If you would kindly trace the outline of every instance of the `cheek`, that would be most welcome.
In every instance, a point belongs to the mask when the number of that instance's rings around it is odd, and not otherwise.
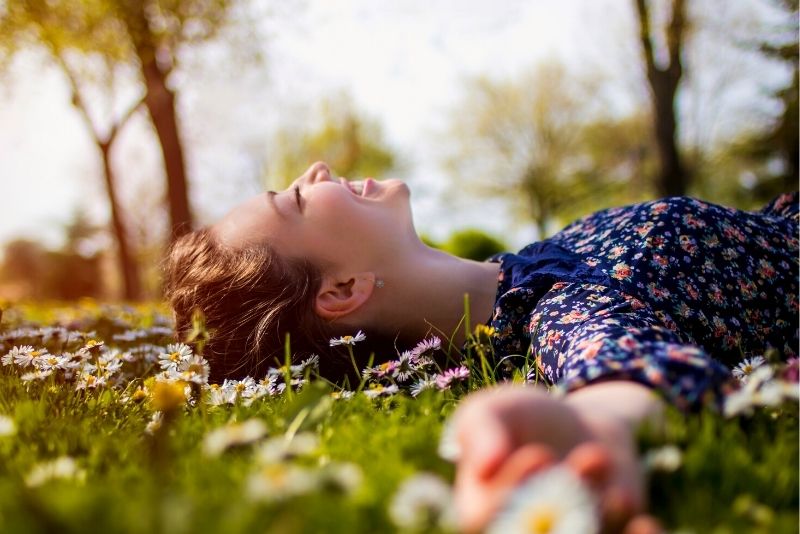
[[[359,199],[337,184],[321,184],[314,187],[313,196],[309,196],[303,221],[302,245],[311,254],[330,259],[337,258],[360,258],[371,251],[392,248],[400,238],[413,231],[413,227],[410,223],[410,209],[408,203],[408,190],[404,183],[399,182],[386,191],[386,195],[376,200]]]

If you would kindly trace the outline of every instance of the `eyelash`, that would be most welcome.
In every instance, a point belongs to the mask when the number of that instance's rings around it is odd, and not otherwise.
[[[293,190],[294,189],[296,201],[298,208],[298,209],[302,209],[301,205],[301,201],[302,197],[301,198],[299,186],[294,186]]]

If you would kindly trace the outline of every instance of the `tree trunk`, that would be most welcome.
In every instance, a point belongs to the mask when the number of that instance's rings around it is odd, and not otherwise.
[[[167,85],[167,78],[171,67],[159,65],[157,58],[159,43],[150,25],[147,10],[153,7],[153,2],[141,0],[127,0],[117,5],[123,12],[122,20],[124,20],[140,65],[140,70],[145,86],[145,104],[160,143],[167,181],[167,198],[170,216],[170,241],[191,230],[193,221],[189,201],[183,147],[180,138],[175,107],[175,95]]]
[[[660,166],[657,189],[660,196],[677,196],[685,194],[687,187],[687,174],[681,159],[677,145],[677,127],[675,115],[674,103],[677,84],[665,76],[657,76],[649,81],[652,88],[656,143],[657,143]]]
[[[138,300],[141,296],[141,284],[138,266],[131,253],[122,209],[119,203],[116,188],[116,180],[110,160],[110,150],[120,130],[133,115],[140,106],[141,102],[134,103],[120,119],[112,125],[106,138],[101,137],[91,118],[86,102],[82,95],[76,78],[69,66],[57,49],[53,48],[53,57],[61,67],[70,85],[72,94],[72,102],[85,122],[95,144],[101,153],[103,168],[103,177],[110,207],[112,222],[112,230],[117,243],[117,254],[119,270],[123,281],[123,297],[127,300]]]
[[[116,191],[116,181],[110,161],[110,154],[111,142],[98,142],[98,147],[101,152],[103,164],[103,175],[111,211],[112,227],[117,243],[117,253],[119,269],[123,279],[124,299],[129,300],[138,300],[141,296],[141,285],[140,276],[137,264],[131,256],[127,233],[121,208]]]
[[[651,100],[654,117],[654,130],[658,151],[660,169],[656,184],[656,188],[660,196],[674,196],[686,194],[689,178],[677,146],[677,125],[675,109],[675,97],[683,70],[681,60],[683,37],[685,26],[685,0],[672,0],[672,18],[667,29],[667,44],[669,55],[669,64],[663,68],[656,66],[651,38],[652,33],[646,0],[635,0],[640,27],[640,38],[646,66],[647,78],[650,86]]]
[[[171,225],[170,241],[190,231],[193,224],[188,195],[188,185],[186,175],[183,148],[180,138],[175,107],[175,94],[166,86],[166,76],[160,70],[153,56],[149,59],[140,56],[141,68],[146,83],[146,94],[145,103],[159,140],[163,156],[167,181],[167,196]]]

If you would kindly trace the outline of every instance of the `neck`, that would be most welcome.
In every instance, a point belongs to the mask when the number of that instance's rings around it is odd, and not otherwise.
[[[403,261],[394,262],[387,272],[378,274],[385,282],[385,286],[377,290],[376,315],[382,325],[390,324],[400,335],[401,339],[413,342],[422,340],[426,335],[433,334],[449,339],[460,348],[466,339],[465,329],[472,331],[474,327],[489,320],[494,306],[498,281],[499,264],[466,260],[421,244]],[[465,315],[469,316],[469,324],[465,325]],[[465,311],[465,302],[468,302],[469,308]]]

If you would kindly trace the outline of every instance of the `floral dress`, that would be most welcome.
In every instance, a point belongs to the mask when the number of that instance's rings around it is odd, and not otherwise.
[[[535,365],[536,374],[566,392],[600,380],[623,379],[636,381],[663,393],[669,401],[681,408],[697,407],[705,398],[718,399],[730,374],[729,369],[744,358],[764,354],[770,347],[779,350],[785,358],[796,357],[798,350],[798,289],[800,285],[800,261],[798,257],[798,193],[781,195],[758,212],[741,211],[686,197],[674,197],[596,212],[573,223],[552,237],[530,245],[515,254],[503,253],[489,259],[501,263],[496,304],[489,325],[494,328],[493,346],[496,356],[525,355]]]

